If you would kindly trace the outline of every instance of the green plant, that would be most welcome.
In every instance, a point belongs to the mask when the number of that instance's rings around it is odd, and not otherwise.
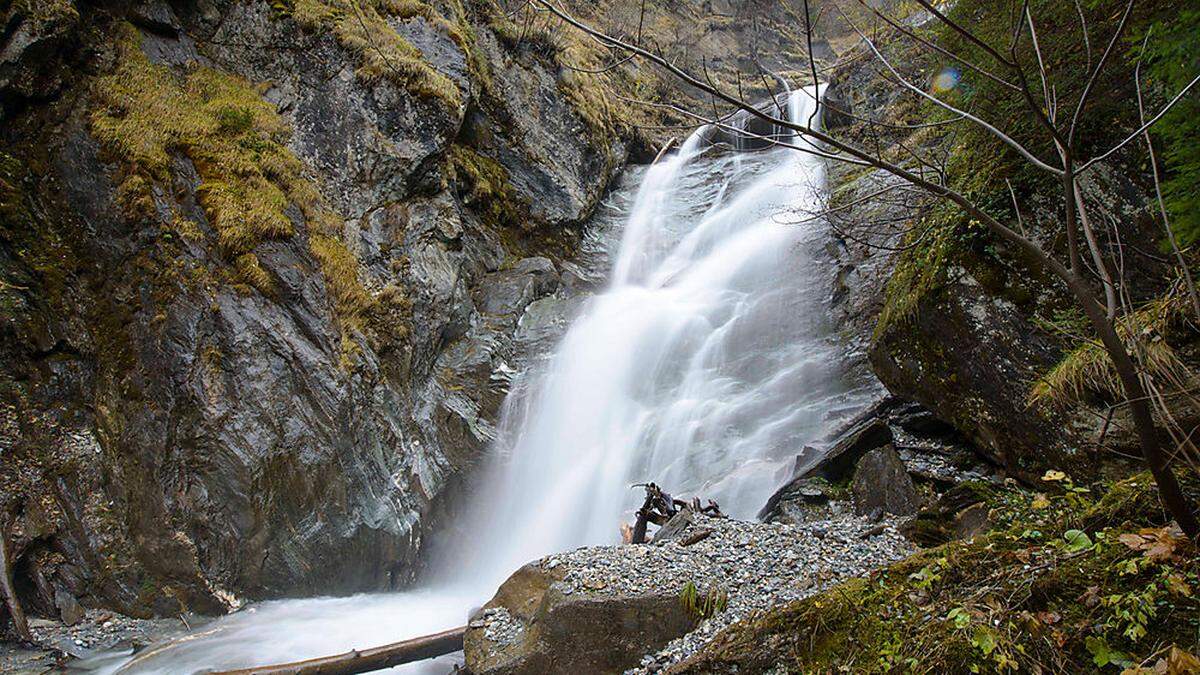
[[[700,622],[724,611],[728,603],[727,593],[722,587],[711,586],[701,594],[694,582],[690,581],[681,589],[680,601],[683,608],[695,621]]]

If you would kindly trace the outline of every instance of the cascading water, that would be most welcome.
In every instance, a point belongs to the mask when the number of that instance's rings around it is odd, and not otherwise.
[[[483,603],[512,571],[536,557],[582,545],[615,543],[641,498],[630,482],[652,480],[676,493],[716,499],[731,516],[752,518],[784,476],[782,468],[806,443],[820,438],[832,424],[831,409],[848,415],[865,399],[840,382],[842,351],[830,338],[825,312],[831,269],[815,260],[827,236],[821,220],[805,217],[820,208],[825,160],[812,154],[779,148],[748,155],[704,152],[711,128],[694,133],[676,153],[648,169],[629,213],[607,288],[586,303],[551,358],[510,395],[490,466],[462,528],[464,545],[439,552],[441,576],[417,590],[395,594],[268,602],[220,620],[151,654],[107,663],[105,671],[179,673],[282,662],[373,646],[462,625],[470,608]],[[787,97],[792,122],[807,124],[820,92],[811,86]],[[448,664],[427,662],[406,667],[445,673]],[[802,138],[785,136],[787,142],[808,147]]]

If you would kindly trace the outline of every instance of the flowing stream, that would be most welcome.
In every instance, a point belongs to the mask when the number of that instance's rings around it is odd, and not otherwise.
[[[789,472],[794,455],[864,403],[867,396],[843,381],[844,351],[831,334],[827,309],[834,265],[819,256],[829,237],[823,220],[808,216],[820,208],[825,179],[823,158],[783,147],[751,153],[716,152],[706,146],[712,130],[700,130],[671,155],[646,170],[619,234],[608,285],[586,302],[549,359],[529,372],[506,401],[501,433],[454,543],[435,553],[441,575],[408,592],[260,603],[217,621],[148,655],[106,660],[104,672],[181,673],[284,662],[370,647],[463,625],[469,611],[487,601],[501,582],[523,563],[560,550],[619,541],[619,523],[629,522],[643,495],[631,483],[654,480],[677,495],[716,499],[731,516],[751,519]],[[816,88],[795,91],[787,98],[791,120],[804,124],[814,115]],[[448,672],[452,658],[401,667],[407,671]],[[805,141],[785,135],[782,140],[806,147]]]

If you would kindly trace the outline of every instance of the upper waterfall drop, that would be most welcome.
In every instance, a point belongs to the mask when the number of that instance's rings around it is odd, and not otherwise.
[[[831,271],[813,263],[813,253],[825,238],[824,223],[811,215],[821,210],[825,178],[824,162],[807,139],[786,129],[774,136],[787,146],[749,155],[704,154],[712,128],[697,129],[677,152],[647,170],[628,217],[608,287],[591,299],[572,324],[544,371],[507,405],[493,473],[485,483],[473,549],[490,551],[480,575],[498,581],[524,562],[556,550],[619,541],[618,523],[629,520],[640,496],[629,489],[630,482],[655,481],[679,493],[717,499],[734,517],[753,517],[780,480],[779,473],[803,445],[823,435],[830,402],[845,394],[838,377],[838,351],[830,341],[825,309]],[[789,121],[803,127],[817,111],[819,87],[806,87],[787,96]]]

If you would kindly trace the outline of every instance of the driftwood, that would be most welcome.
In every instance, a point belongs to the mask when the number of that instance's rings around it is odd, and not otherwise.
[[[355,650],[341,654],[288,663],[233,670],[214,672],[209,675],[348,675],[384,669],[403,664],[453,653],[462,649],[466,625],[439,633],[363,650]]]
[[[713,530],[706,528],[698,531],[681,540],[680,542],[680,546],[687,547],[700,542],[712,535]]]
[[[32,642],[33,638],[20,603],[13,583],[12,568],[14,563],[9,546],[9,537],[12,525],[12,514],[8,511],[3,509],[0,513],[0,587],[17,635],[26,642]]]
[[[724,517],[715,501],[710,499],[706,506],[701,507],[699,498],[693,498],[691,503],[673,498],[653,482],[631,486],[645,488],[646,496],[642,507],[637,511],[635,523],[627,543],[638,544],[646,543],[646,533],[649,522],[663,527],[681,508],[690,507],[695,512],[714,517]],[[625,530],[624,525],[622,529],[624,535]]]
[[[653,523],[660,526],[664,525],[677,512],[680,507],[686,506],[686,502],[674,499],[668,494],[664,492],[654,482],[642,484],[637,484],[632,487],[645,487],[646,496],[643,505],[637,512],[631,543],[636,544],[645,543],[648,523]]]

